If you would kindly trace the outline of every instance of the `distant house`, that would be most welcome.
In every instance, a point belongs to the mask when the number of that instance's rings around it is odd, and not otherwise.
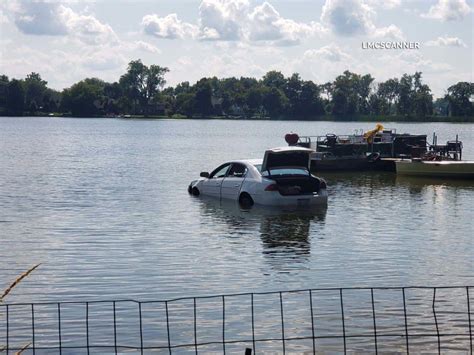
[[[214,96],[214,95],[212,96],[211,97],[211,104],[215,113],[220,115],[223,114],[223,107],[222,109],[223,98],[220,98]]]
[[[243,116],[245,113],[242,107],[238,105],[234,104],[229,108],[229,110],[228,114],[235,116]]]

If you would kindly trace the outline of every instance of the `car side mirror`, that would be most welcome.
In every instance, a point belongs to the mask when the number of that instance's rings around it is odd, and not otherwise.
[[[200,177],[209,178],[209,172],[201,172],[200,175]]]

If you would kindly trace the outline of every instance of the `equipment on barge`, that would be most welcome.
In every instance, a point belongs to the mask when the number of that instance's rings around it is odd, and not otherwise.
[[[433,134],[433,144],[428,144],[427,135],[403,134],[397,133],[396,129],[386,129],[381,124],[377,124],[375,129],[367,131],[357,130],[351,135],[338,135],[330,133],[323,136],[299,136],[295,133],[286,134],[285,139],[289,145],[296,145],[312,149],[314,152],[311,156],[311,171],[315,171],[382,170],[395,171],[395,161],[402,159],[421,158],[429,155],[446,159],[462,159],[462,144],[456,136],[456,141],[449,141],[444,145],[437,145],[437,136]]]

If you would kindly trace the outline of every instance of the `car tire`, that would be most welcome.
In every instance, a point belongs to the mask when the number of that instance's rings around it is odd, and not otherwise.
[[[198,188],[194,187],[191,189],[191,194],[194,196],[199,196],[200,194],[200,190],[199,192]]]
[[[242,207],[247,208],[253,206],[254,202],[251,196],[247,193],[242,193],[239,198],[239,203]]]

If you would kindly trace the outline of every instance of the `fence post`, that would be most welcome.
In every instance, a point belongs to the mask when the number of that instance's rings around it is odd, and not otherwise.
[[[405,288],[402,288],[403,302],[404,313],[405,329],[406,347],[406,349],[407,355],[409,355],[409,340],[408,327],[407,314],[406,301]]]
[[[371,299],[372,307],[373,321],[374,333],[375,347],[375,351],[376,355],[378,354],[377,334],[376,321],[375,305],[374,298],[374,291],[372,287],[371,290]]]
[[[59,347],[59,351],[60,355],[62,354],[62,342],[61,325],[61,303],[58,302],[57,304],[58,318],[58,331]]]
[[[467,300],[468,321],[469,332],[470,346],[470,353],[473,354],[473,340],[472,331],[471,318],[470,301],[469,290],[469,286],[466,286]]]
[[[343,336],[344,350],[344,354],[347,354],[347,352],[346,338],[345,323],[344,311],[343,298],[343,289],[341,288],[339,289],[340,293],[340,298],[341,314],[342,324]]]
[[[279,292],[280,300],[280,306],[281,318],[282,336],[283,354],[286,354],[285,339],[285,334],[284,319],[283,300],[282,296],[282,292]]]
[[[255,327],[254,308],[254,295],[255,294],[251,293],[251,308],[252,326],[252,342],[254,354],[256,351],[256,344],[255,331]]]
[[[437,318],[435,307],[436,293],[436,287],[433,288],[433,293],[432,306],[433,314],[436,328],[438,347],[438,353],[441,354],[441,344],[439,328]]]
[[[312,291],[310,288],[309,292],[310,308],[311,321],[312,335],[312,339],[313,355],[317,354],[316,353],[315,338],[314,319],[313,305],[312,298]]]

